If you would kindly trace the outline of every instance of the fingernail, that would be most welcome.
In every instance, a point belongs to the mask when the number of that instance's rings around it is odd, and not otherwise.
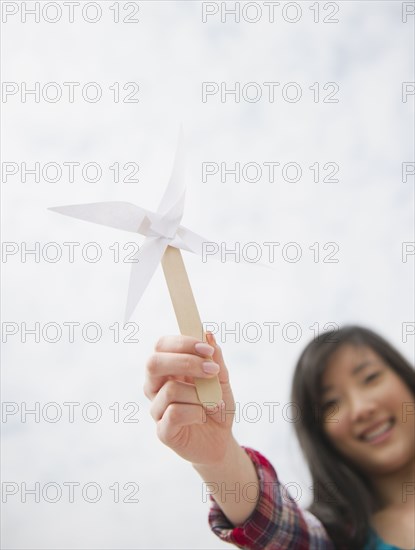
[[[206,408],[212,411],[213,411],[219,407],[220,405],[216,403],[209,403],[205,405]]]
[[[202,365],[203,371],[208,374],[216,374],[218,373],[220,369],[219,365],[213,362],[214,361],[210,361],[208,362],[203,362]]]
[[[206,335],[209,339],[210,341],[211,339],[216,346],[216,340],[214,334],[211,332],[207,332]]]
[[[225,402],[222,400],[221,400],[217,403],[206,403],[205,406],[208,409],[212,411],[215,411],[216,409],[220,410],[225,408]]]
[[[213,356],[214,352],[215,351],[213,347],[206,343],[197,343],[196,342],[195,347],[196,352],[202,355],[209,356]]]

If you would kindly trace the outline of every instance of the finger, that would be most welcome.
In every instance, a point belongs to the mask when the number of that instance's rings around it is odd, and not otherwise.
[[[206,357],[212,355],[214,350],[204,342],[193,337],[182,335],[165,335],[158,340],[155,346],[155,352],[187,353],[185,354],[197,354]],[[197,344],[204,344],[199,352],[195,345]]]
[[[197,354],[203,357],[209,357],[215,362],[220,365],[219,379],[221,383],[229,383],[229,374],[224,361],[221,349],[212,332],[206,332],[206,338],[207,342],[200,341],[192,337],[181,335],[176,335],[162,336],[156,344],[156,351],[170,352],[192,354]]]
[[[144,388],[146,396],[152,399],[166,382],[171,377],[186,377],[190,380],[195,377],[200,378],[213,378],[221,368],[208,358],[190,354],[161,352],[153,354],[149,359],[146,366],[147,372]]]
[[[163,416],[157,423],[157,435],[162,442],[168,446],[177,444],[183,427],[198,424],[202,424],[206,421],[204,417],[203,409],[201,405],[195,405],[191,404],[187,405],[182,404],[172,403],[167,408]]]
[[[159,421],[163,416],[168,406],[173,403],[198,405],[199,401],[197,395],[195,386],[184,382],[173,380],[168,380],[159,391],[153,400],[150,410],[150,414],[155,421]]]

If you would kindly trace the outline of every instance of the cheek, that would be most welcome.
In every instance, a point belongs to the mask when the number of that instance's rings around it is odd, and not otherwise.
[[[331,440],[337,444],[341,444],[341,442],[345,440],[350,432],[350,424],[345,417],[343,417],[339,413],[336,417],[326,421],[324,426],[324,430],[327,435]]]
[[[415,403],[412,399],[412,401],[407,401],[400,403],[400,411],[397,416],[398,420],[398,425],[400,425],[405,439],[407,444],[413,448],[415,447]]]
[[[414,419],[415,411],[415,403],[413,395],[408,394],[406,399],[399,398],[399,388],[397,387],[389,398],[390,409],[394,410],[397,419],[404,423],[411,422],[413,423]]]
[[[396,419],[398,423],[403,425],[404,429],[411,427],[414,428],[415,412],[415,405],[414,396],[403,386],[399,380],[391,379],[387,388],[383,388],[384,391],[380,399],[380,401],[385,410],[391,413]]]

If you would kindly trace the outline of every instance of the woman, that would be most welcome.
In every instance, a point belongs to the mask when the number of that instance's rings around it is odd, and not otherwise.
[[[157,424],[157,434],[161,441],[191,463],[212,491],[209,521],[212,529],[220,538],[241,548],[254,549],[333,549],[360,550],[413,549],[415,545],[414,471],[415,443],[415,384],[414,371],[400,353],[373,331],[361,327],[351,326],[325,334],[308,345],[301,355],[294,374],[292,398],[302,412],[296,430],[313,479],[314,500],[308,510],[301,510],[283,488],[272,465],[257,451],[239,445],[231,433],[235,403],[221,350],[211,334],[207,334],[208,344],[183,336],[162,337],[148,362],[144,393],[152,402],[151,413]],[[223,403],[213,409],[204,409],[198,399],[192,378],[217,375],[222,386]]]

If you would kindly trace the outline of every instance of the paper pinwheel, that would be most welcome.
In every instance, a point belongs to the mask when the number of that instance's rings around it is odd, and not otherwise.
[[[202,246],[207,240],[180,225],[184,207],[185,188],[183,138],[181,131],[171,177],[156,213],[127,202],[107,202],[60,206],[48,209],[65,215],[135,233],[140,233],[146,237],[136,256],[137,263],[132,263],[126,309],[125,320],[129,319],[143,294],[158,265],[161,261],[179,327],[182,334],[205,340],[203,328],[180,251],[182,249],[198,254],[202,254]],[[201,403],[219,403],[222,397],[221,387],[217,376],[209,379],[196,378],[195,381],[198,397]]]

